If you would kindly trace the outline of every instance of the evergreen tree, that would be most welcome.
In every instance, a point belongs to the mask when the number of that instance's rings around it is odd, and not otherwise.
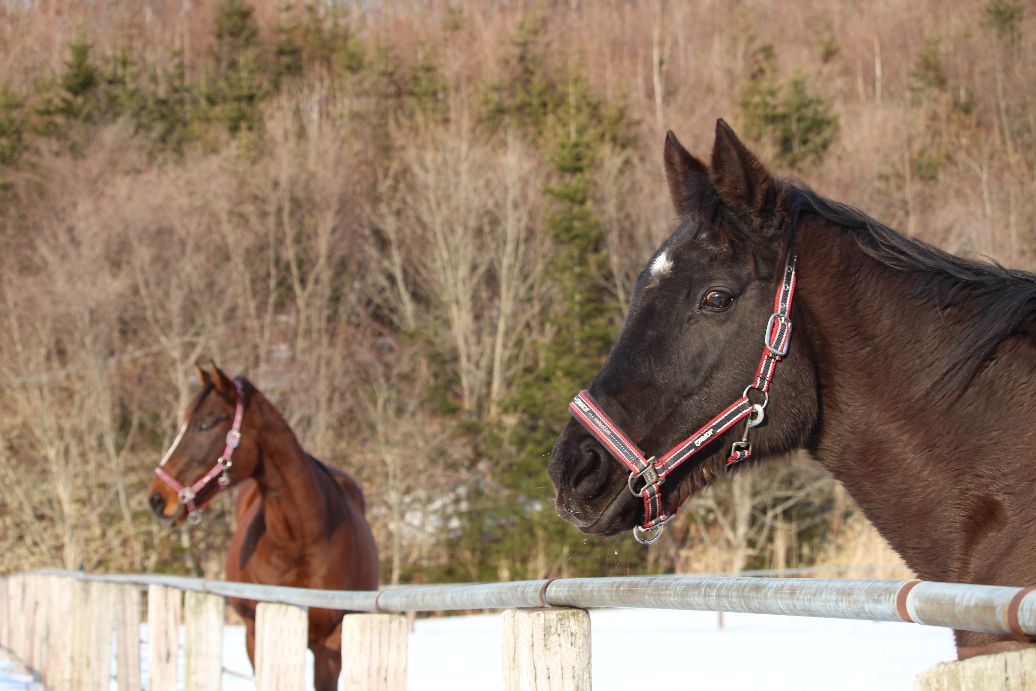
[[[778,80],[776,54],[772,45],[767,44],[754,51],[749,75],[741,91],[740,106],[746,120],[748,137],[762,141],[769,140],[776,148],[776,159],[793,168],[800,168],[807,163],[821,159],[836,137],[838,130],[838,118],[828,100],[810,88],[806,74],[795,74],[789,82],[783,84]]]
[[[260,108],[262,99],[269,91],[261,60],[261,54],[258,39],[258,25],[255,19],[253,8],[242,0],[221,0],[217,6],[214,27],[214,45],[211,52],[211,76],[206,98],[216,120],[222,123],[230,133],[258,130],[261,115]]]

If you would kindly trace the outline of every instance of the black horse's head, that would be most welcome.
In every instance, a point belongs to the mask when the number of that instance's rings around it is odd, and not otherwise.
[[[213,469],[225,449],[239,403],[239,396],[249,397],[255,391],[247,381],[241,384],[241,393],[233,380],[211,362],[207,367],[196,367],[201,387],[183,414],[180,431],[159,463],[159,468],[175,482],[184,487],[191,487]],[[246,414],[247,400],[241,399],[242,419],[240,446],[232,451],[232,465],[227,469],[226,480],[233,484],[253,475],[259,457],[256,443],[255,422]],[[160,476],[154,479],[147,490],[148,502],[156,516],[167,521],[184,520],[188,515],[176,488]],[[211,500],[221,487],[218,477],[214,477],[199,489],[195,500],[199,507]]]
[[[638,279],[624,328],[605,364],[588,389],[604,411],[645,453],[661,455],[738,398],[752,380],[760,355],[789,233],[783,185],[773,178],[723,121],[718,122],[710,167],[687,153],[671,132],[665,140],[664,159],[670,195],[681,220],[670,237],[652,257]],[[576,421],[571,420],[554,445],[549,471],[556,488],[558,514],[587,533],[612,534],[634,527],[643,519],[644,503],[627,489],[628,470]],[[752,433],[755,457],[800,446],[815,423],[817,400],[815,376],[798,311],[795,337],[774,381],[765,422]],[[721,472],[737,428],[673,474],[662,487],[664,507],[670,512]]]

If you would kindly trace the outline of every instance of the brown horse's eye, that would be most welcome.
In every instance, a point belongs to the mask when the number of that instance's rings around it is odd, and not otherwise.
[[[701,307],[706,310],[711,311],[718,312],[726,310],[732,305],[734,298],[730,293],[722,290],[712,289],[705,293],[701,301]]]

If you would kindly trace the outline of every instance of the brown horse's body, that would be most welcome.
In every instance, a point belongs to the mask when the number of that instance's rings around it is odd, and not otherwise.
[[[379,569],[377,549],[364,515],[364,497],[357,483],[343,471],[328,467],[305,452],[282,416],[262,394],[248,385],[243,420],[241,445],[235,452],[230,472],[233,484],[238,485],[235,510],[236,526],[226,558],[226,577],[233,581],[284,586],[341,590],[372,590],[378,587]],[[205,387],[188,413],[187,432],[167,456],[169,473],[190,481],[201,476],[217,455],[222,441],[219,433],[206,440],[206,419],[224,423],[230,416],[219,408],[236,403],[233,385],[216,369],[201,374]],[[314,678],[317,691],[335,690],[341,668],[341,611],[309,609],[308,645],[315,657]],[[166,519],[183,518],[183,511],[169,487],[156,480],[150,491],[152,508]],[[256,602],[231,597],[230,604],[245,621],[247,652],[254,663]],[[226,425],[216,425],[225,435]],[[221,395],[208,395],[213,389]]]

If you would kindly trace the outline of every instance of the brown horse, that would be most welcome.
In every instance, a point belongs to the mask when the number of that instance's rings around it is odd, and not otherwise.
[[[598,376],[573,403],[573,418],[555,443],[550,464],[559,514],[588,533],[609,534],[636,527],[644,540],[689,497],[752,453],[754,463],[802,447],[842,482],[879,531],[922,579],[1002,585],[1036,585],[1036,431],[1036,275],[960,258],[901,235],[861,213],[793,183],[774,179],[724,122],[719,121],[710,166],[691,156],[669,132],[663,157],[671,196],[681,222],[640,275],[624,329]],[[1008,650],[1028,643],[1005,636],[957,631],[959,657]]]
[[[364,514],[364,497],[356,482],[346,473],[329,467],[305,452],[278,410],[245,379],[230,380],[214,363],[207,369],[197,368],[202,387],[184,413],[182,429],[161,463],[148,492],[150,506],[159,517],[168,521],[199,520],[201,508],[224,486],[240,485],[236,501],[236,529],[230,543],[226,561],[226,577],[232,581],[335,590],[372,590],[378,587],[379,569],[378,552]],[[314,678],[317,691],[335,690],[341,667],[341,610],[309,609],[308,645],[315,657]],[[231,598],[231,605],[245,621],[247,650],[254,666],[255,601]]]

